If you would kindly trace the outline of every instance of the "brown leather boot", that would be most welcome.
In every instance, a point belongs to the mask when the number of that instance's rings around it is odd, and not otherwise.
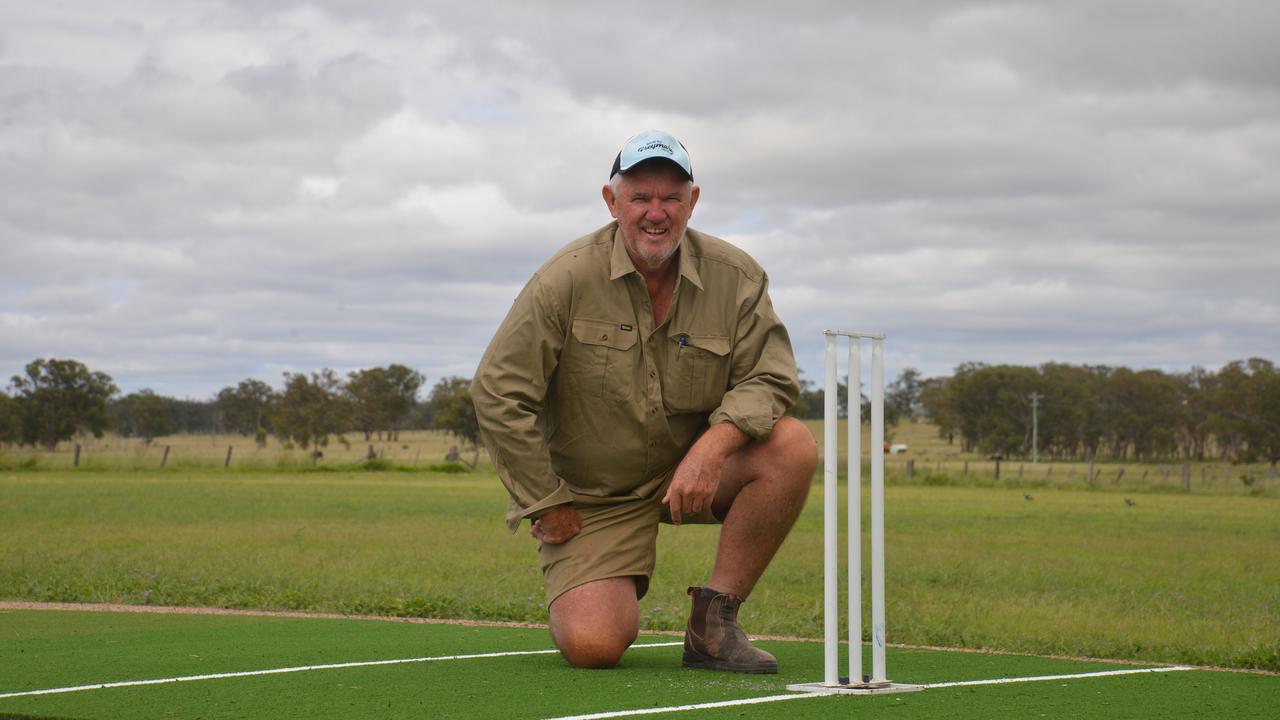
[[[687,668],[697,668],[756,674],[774,674],[778,672],[776,659],[770,654],[752,646],[737,622],[737,611],[743,600],[740,596],[720,593],[710,588],[690,587],[687,592],[693,599],[693,608],[686,630],[682,665]]]

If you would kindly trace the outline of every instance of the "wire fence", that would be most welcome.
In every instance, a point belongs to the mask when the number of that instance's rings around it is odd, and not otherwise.
[[[1108,488],[1192,492],[1211,492],[1217,494],[1280,495],[1280,481],[1276,467],[1261,463],[1241,464],[1205,462],[1157,463],[1093,462],[1039,462],[937,458],[892,458],[886,458],[886,472],[892,481],[907,484],[940,485],[1005,485],[1013,487],[1074,487],[1088,489],[1104,489]]]
[[[0,447],[0,470],[153,470],[184,469],[260,469],[341,467],[371,465],[377,468],[392,466],[428,469],[459,468],[475,470],[483,457],[482,453],[441,432],[429,431],[401,432],[397,437],[365,440],[362,434],[335,436],[325,446],[302,448],[273,441],[260,445],[251,437],[220,435],[177,435],[147,443],[141,439],[112,436],[80,438],[72,442],[62,443],[52,449],[15,446]]]

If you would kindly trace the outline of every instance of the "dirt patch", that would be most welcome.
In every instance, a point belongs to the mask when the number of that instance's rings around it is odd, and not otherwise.
[[[435,624],[469,626],[520,628],[547,628],[541,624],[491,621],[459,620],[429,618],[353,615],[291,611],[175,606],[145,606],[105,603],[56,603],[44,602],[0,601],[0,610],[51,610],[97,612],[117,612],[267,617],[322,619],[364,620],[423,624]]]

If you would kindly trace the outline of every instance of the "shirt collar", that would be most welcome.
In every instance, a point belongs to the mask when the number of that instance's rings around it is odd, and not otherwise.
[[[687,229],[681,241],[678,256],[679,274],[700,290],[703,286],[697,266],[695,247],[696,243],[693,239],[691,234]],[[615,280],[633,272],[638,273],[624,245],[620,231],[615,222],[613,238],[613,244],[610,260],[610,279]]]
[[[621,237],[620,229],[615,222],[613,236],[613,244],[610,261],[610,280],[615,280],[626,275],[637,271],[625,248],[624,242]]]

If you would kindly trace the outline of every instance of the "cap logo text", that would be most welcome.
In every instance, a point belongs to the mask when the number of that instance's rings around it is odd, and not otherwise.
[[[656,141],[652,141],[636,149],[639,154],[650,150],[661,149],[669,155],[673,155],[674,153],[673,149],[669,146],[667,144]]]

